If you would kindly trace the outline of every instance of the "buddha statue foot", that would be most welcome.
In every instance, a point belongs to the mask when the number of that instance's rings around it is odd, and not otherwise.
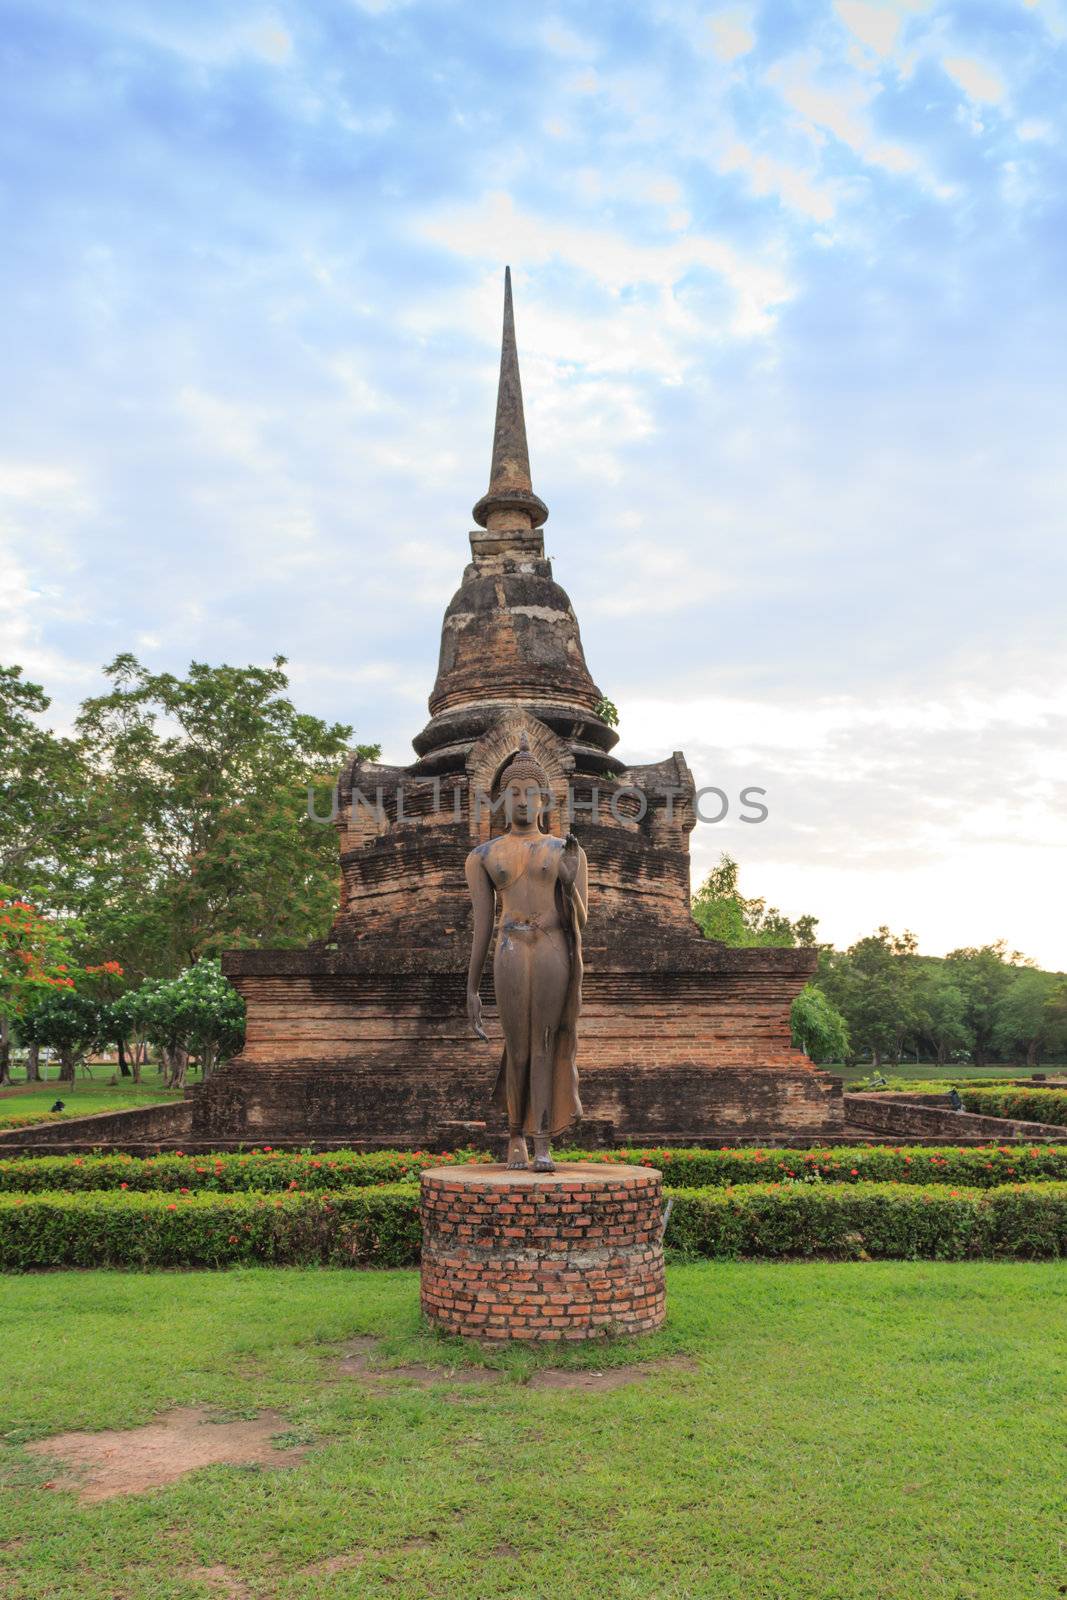
[[[532,1166],[535,1172],[552,1172],[556,1170],[549,1146],[548,1138],[535,1135],[534,1140],[535,1152]]]
[[[509,1136],[508,1148],[506,1165],[509,1170],[527,1170],[529,1165],[529,1159],[526,1141],[522,1134]]]

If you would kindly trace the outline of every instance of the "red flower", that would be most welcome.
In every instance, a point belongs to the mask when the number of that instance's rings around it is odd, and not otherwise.
[[[858,1176],[858,1169],[853,1168],[849,1171],[851,1176]]]
[[[177,1209],[177,1205],[174,1203],[169,1203],[167,1207],[168,1210],[173,1211]]]
[[[124,1190],[128,1189],[128,1185],[125,1181],[119,1185],[120,1190]]]

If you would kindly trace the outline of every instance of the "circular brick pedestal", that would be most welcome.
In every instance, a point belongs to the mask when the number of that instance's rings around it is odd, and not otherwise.
[[[475,1165],[426,1169],[421,1176],[422,1259],[421,1291],[424,1314],[444,1331],[484,1340],[580,1340],[612,1333],[639,1334],[659,1328],[665,1316],[661,1178],[659,1171],[634,1166],[567,1162],[550,1175],[508,1170],[501,1165]]]

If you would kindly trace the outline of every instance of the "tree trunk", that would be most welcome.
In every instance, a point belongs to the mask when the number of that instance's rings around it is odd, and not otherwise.
[[[1027,1051],[1026,1060],[1027,1065],[1031,1067],[1036,1067],[1040,1061],[1040,1046],[1038,1038],[1034,1038],[1029,1043]]]
[[[75,1079],[75,1070],[73,1052],[69,1049],[61,1049],[60,1054],[60,1067],[58,1081],[74,1084]]]
[[[127,1061],[124,1042],[120,1036],[117,1040],[117,1049],[119,1070],[122,1077],[127,1077],[132,1075]]]
[[[32,1043],[28,1046],[27,1065],[27,1083],[41,1081],[39,1062],[39,1044]]]
[[[10,1021],[6,1015],[1,1015],[0,1020],[0,1083],[11,1083],[10,1070],[11,1047],[10,1038]]]

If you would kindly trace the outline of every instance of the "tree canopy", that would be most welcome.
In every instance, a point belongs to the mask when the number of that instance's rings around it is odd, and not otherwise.
[[[269,667],[191,664],[186,676],[151,671],[130,654],[121,654],[105,669],[110,688],[83,702],[72,739],[57,739],[36,723],[49,704],[42,688],[24,681],[19,667],[0,669],[0,728],[6,785],[0,815],[0,857],[21,893],[36,885],[40,903],[79,922],[78,953],[87,961],[117,960],[134,977],[169,977],[224,947],[301,945],[325,932],[337,901],[339,874],[335,832],[308,817],[308,787],[330,785],[347,752],[351,729],[298,710],[288,696],[284,657],[277,656]],[[377,746],[358,746],[361,755],[373,760]]]

